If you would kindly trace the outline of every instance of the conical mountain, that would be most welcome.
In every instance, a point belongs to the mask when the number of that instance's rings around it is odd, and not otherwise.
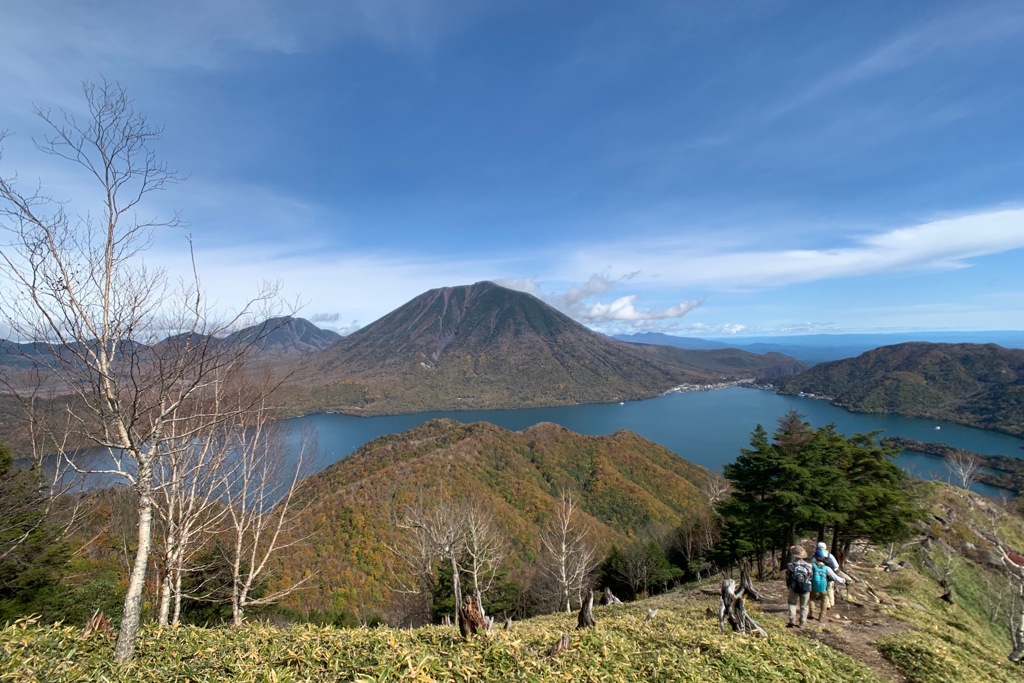
[[[248,327],[229,336],[225,340],[227,344],[241,343],[252,344],[259,353],[274,356],[301,355],[328,348],[342,338],[338,333],[319,328],[305,319],[287,316],[268,319],[262,323]]]
[[[727,377],[751,377],[783,364],[792,373],[803,366],[783,356],[759,356],[731,350],[725,352],[693,351],[621,342],[596,333],[533,296],[485,281],[471,285],[436,289],[428,291],[315,356],[298,380],[304,394],[292,396],[302,407],[378,413],[441,409],[504,408],[629,400],[654,396],[685,382],[715,382]]]

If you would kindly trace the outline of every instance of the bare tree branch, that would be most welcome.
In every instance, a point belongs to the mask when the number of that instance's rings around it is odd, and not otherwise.
[[[49,132],[36,146],[42,153],[66,160],[93,182],[94,200],[72,213],[68,205],[42,192],[40,186],[25,194],[18,189],[15,177],[0,177],[0,234],[6,235],[0,249],[0,315],[17,339],[38,345],[37,366],[46,377],[50,401],[62,404],[66,438],[53,439],[58,457],[82,471],[89,470],[76,451],[87,445],[105,450],[107,464],[96,468],[130,483],[137,498],[137,543],[114,657],[122,663],[133,656],[151,544],[159,463],[169,450],[229,423],[234,415],[207,411],[205,397],[245,362],[250,345],[226,345],[220,339],[241,325],[280,311],[277,287],[265,284],[243,309],[221,321],[208,308],[197,276],[173,285],[163,270],[148,268],[140,257],[151,246],[154,232],[179,226],[178,216],[162,219],[140,216],[146,197],[182,179],[157,159],[150,145],[162,134],[140,114],[119,84],[105,82],[83,85],[88,114],[85,120],[40,109],[36,112]]]

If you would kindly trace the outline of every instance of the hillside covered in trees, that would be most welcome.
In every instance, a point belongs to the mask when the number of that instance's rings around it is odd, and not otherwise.
[[[1004,348],[994,344],[937,344],[916,342],[878,348],[854,358],[819,364],[800,374],[773,381],[774,386],[783,393],[808,393],[830,400],[833,404],[855,412],[886,413],[945,420],[980,428],[1000,431],[1020,437],[1024,435],[1024,350]]]
[[[542,538],[557,516],[563,494],[573,498],[572,527],[586,532],[581,541],[592,553],[585,573],[593,572],[612,546],[630,547],[635,538],[663,542],[685,520],[710,522],[708,497],[702,489],[719,477],[656,444],[624,430],[601,438],[580,435],[548,422],[514,433],[487,423],[461,424],[451,420],[435,420],[400,435],[379,437],[342,461],[305,481],[299,498],[309,501],[292,534],[309,540],[279,557],[279,572],[284,585],[310,575],[308,582],[285,603],[303,616],[353,621],[384,618],[393,623],[420,623],[444,612],[451,600],[451,570],[435,557],[440,573],[428,577],[427,585],[418,584],[408,558],[415,533],[413,516],[459,528],[470,515],[496,539],[500,561],[490,571],[483,602],[489,610],[520,614],[539,612],[550,602],[551,585],[545,578]],[[390,590],[400,585],[410,589],[424,589],[430,599]]]

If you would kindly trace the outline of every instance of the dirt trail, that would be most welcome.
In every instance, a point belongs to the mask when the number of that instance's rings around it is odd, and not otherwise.
[[[908,680],[901,672],[881,656],[876,647],[877,639],[911,629],[911,625],[888,616],[880,609],[885,593],[872,591],[870,586],[885,583],[890,576],[873,567],[865,567],[850,563],[848,569],[853,576],[860,577],[861,581],[837,587],[836,606],[828,612],[827,621],[809,620],[804,628],[795,632],[805,637],[816,639],[862,662],[878,675],[891,681],[903,683]],[[778,580],[754,583],[762,599],[751,603],[751,607],[785,623],[788,619],[787,590],[781,575]]]

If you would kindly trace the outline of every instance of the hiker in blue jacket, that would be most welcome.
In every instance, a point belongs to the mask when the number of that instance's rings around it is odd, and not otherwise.
[[[826,566],[830,568],[834,574],[845,579],[850,578],[839,570],[839,563],[836,557],[828,551],[827,545],[823,542],[818,542],[816,548],[814,556],[816,561],[820,557]],[[829,580],[827,590],[827,602],[826,609],[832,609],[835,605],[835,581]]]
[[[803,547],[795,545],[790,548],[789,556],[791,560],[788,564],[786,573],[788,592],[788,628],[796,627],[801,628],[805,626],[808,614],[813,575],[813,566],[806,561],[807,553]],[[797,622],[798,612],[800,617]]]
[[[818,620],[823,623],[826,619],[827,612],[834,604],[834,597],[830,598],[830,594],[834,596],[834,583],[846,583],[845,579],[837,574],[826,562],[825,556],[827,552],[819,548],[816,552],[813,566],[811,603],[818,605]],[[813,619],[813,615],[809,613],[808,618]]]

